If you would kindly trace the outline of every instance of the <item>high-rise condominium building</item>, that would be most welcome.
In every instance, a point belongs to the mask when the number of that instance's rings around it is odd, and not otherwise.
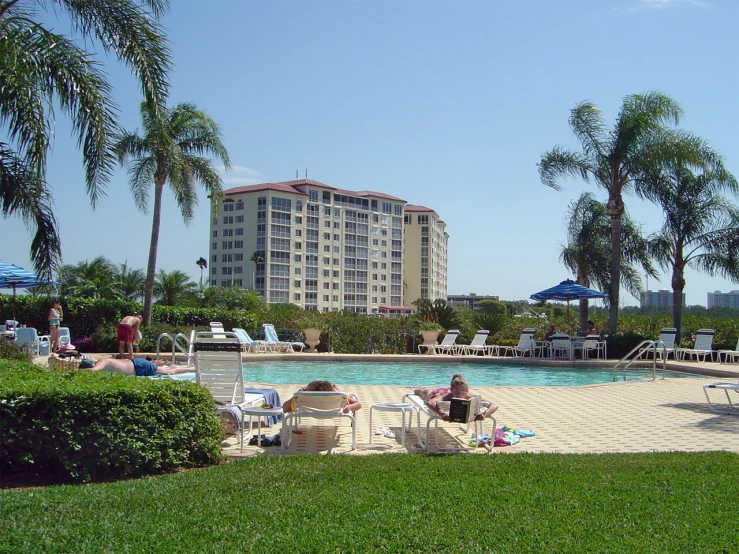
[[[409,305],[417,299],[425,298],[431,300],[447,298],[447,251],[448,235],[445,230],[446,225],[434,210],[423,206],[406,205],[404,216],[405,246],[404,253],[404,281],[405,287],[404,300]]]
[[[664,290],[654,291],[648,290],[642,293],[640,297],[640,304],[643,309],[648,306],[657,307],[673,307],[673,293],[671,290],[663,289]],[[685,306],[686,298],[685,293],[683,293],[682,298],[683,306]]]
[[[214,286],[237,286],[257,289],[270,303],[292,302],[306,309],[325,311],[345,310],[366,313],[377,313],[381,306],[402,307],[404,302],[403,220],[405,201],[386,194],[369,191],[353,191],[338,189],[316,181],[306,179],[238,187],[226,190],[218,214],[211,220],[210,284]],[[444,240],[444,287],[446,283],[446,244]]]
[[[736,309],[739,309],[739,290],[734,290],[723,294],[720,290],[713,293],[707,293],[707,308],[718,307],[724,307]]]

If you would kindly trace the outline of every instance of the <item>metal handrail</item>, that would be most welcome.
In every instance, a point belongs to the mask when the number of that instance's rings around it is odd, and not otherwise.
[[[614,383],[616,380],[616,371],[620,370],[624,372],[624,382],[626,379],[626,370],[628,370],[633,362],[644,359],[645,353],[652,352],[652,381],[656,380],[657,370],[657,355],[658,349],[661,349],[662,357],[661,356],[662,366],[662,379],[666,379],[666,368],[667,348],[663,341],[643,340],[614,365],[612,371]],[[628,358],[635,353],[639,354],[631,359]],[[623,362],[628,362],[625,366],[620,367]]]
[[[190,349],[191,347],[191,341],[189,337],[182,333],[177,333],[174,337],[168,333],[162,333],[157,337],[156,344],[156,358],[159,359],[160,355],[160,347],[162,339],[169,339],[171,344],[171,362],[172,364],[176,363],[176,359],[177,351],[178,351],[188,357],[187,362],[190,363],[191,353]],[[180,339],[184,342],[184,346],[177,341]]]

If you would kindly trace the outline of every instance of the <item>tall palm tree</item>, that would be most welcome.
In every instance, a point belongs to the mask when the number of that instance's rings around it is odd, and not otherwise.
[[[587,287],[595,286],[602,290],[610,290],[611,228],[606,205],[600,202],[590,193],[583,193],[577,200],[572,202],[568,209],[567,241],[560,253],[560,259],[568,269],[576,275],[576,282]],[[621,283],[631,294],[638,296],[642,289],[640,272],[634,266],[638,263],[647,275],[657,276],[650,260],[648,242],[641,234],[639,229],[624,212],[621,226],[623,255],[621,259]],[[580,327],[583,333],[586,329],[589,303],[587,299],[580,299],[579,304]]]
[[[645,196],[663,208],[665,219],[661,229],[651,240],[651,250],[658,263],[665,269],[671,269],[671,284],[673,292],[673,324],[680,338],[683,303],[683,291],[686,283],[684,273],[687,266],[712,276],[719,275],[739,283],[739,207],[721,195],[722,192],[739,193],[739,186],[733,175],[721,168],[696,175],[689,169],[678,163],[664,169],[650,178],[652,187]]]
[[[613,128],[609,129],[601,111],[591,102],[581,102],[571,110],[569,124],[582,146],[582,153],[556,147],[543,155],[538,165],[541,182],[559,191],[558,178],[579,177],[586,181],[593,180],[608,193],[607,212],[610,219],[611,244],[609,307],[609,332],[617,332],[622,246],[622,218],[625,208],[622,194],[639,187],[641,177],[649,170],[670,159],[680,159],[690,166],[706,167],[711,161],[701,157],[702,141],[686,133],[664,127],[670,123],[677,124],[683,112],[677,102],[662,93],[649,92],[625,97]]]
[[[215,122],[192,104],[180,103],[171,109],[161,108],[159,115],[152,113],[145,101],[141,106],[144,133],[141,137],[135,132],[124,131],[117,139],[115,150],[121,164],[128,162],[129,184],[136,203],[141,211],[147,212],[149,186],[154,185],[154,199],[153,218],[144,303],[143,320],[146,325],[150,321],[160,226],[162,194],[168,180],[186,225],[192,220],[194,207],[198,204],[196,185],[201,184],[216,206],[222,196],[222,180],[215,166],[204,155],[209,154],[219,159],[226,169],[230,168],[229,156],[222,143],[220,130]]]
[[[184,297],[191,294],[195,291],[196,285],[187,274],[180,270],[176,270],[168,273],[163,270],[159,270],[154,286],[154,294],[158,299],[158,303],[165,306],[177,306]]]
[[[198,265],[201,271],[200,282],[200,289],[202,292],[203,286],[203,276],[204,270],[208,268],[208,263],[206,259],[202,257],[201,257],[196,261],[196,265]]]
[[[61,246],[51,206],[52,200],[46,181],[46,158],[54,128],[54,104],[70,117],[79,144],[82,148],[88,194],[94,208],[112,171],[115,161],[110,154],[111,141],[117,125],[117,109],[111,98],[111,89],[93,54],[97,45],[131,68],[141,83],[143,93],[154,109],[167,98],[167,73],[172,62],[162,27],[155,20],[169,9],[169,0],[0,0],[0,157],[0,207],[4,216],[19,215],[35,232],[30,249],[35,271],[49,278],[61,258]],[[52,32],[38,20],[39,8],[58,15],[65,15],[71,20],[74,34],[94,45],[87,51],[65,36]]]

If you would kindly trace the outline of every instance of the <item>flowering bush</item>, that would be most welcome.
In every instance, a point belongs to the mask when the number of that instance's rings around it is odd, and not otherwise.
[[[418,328],[422,331],[440,331],[444,328],[438,323],[438,318],[432,315],[424,315],[419,321]]]

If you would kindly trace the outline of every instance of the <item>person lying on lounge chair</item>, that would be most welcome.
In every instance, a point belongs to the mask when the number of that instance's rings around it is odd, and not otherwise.
[[[455,374],[452,379],[449,387],[444,387],[433,389],[424,389],[414,391],[417,395],[424,399],[428,408],[439,416],[446,422],[450,416],[439,407],[439,402],[449,402],[453,398],[471,399],[474,395],[469,392],[469,387],[467,382],[464,377],[459,374]],[[489,403],[486,409],[475,414],[475,420],[484,420],[498,409],[498,405],[480,396],[481,403]]]
[[[299,389],[299,392],[313,391],[316,392],[341,392],[337,385],[333,384],[329,381],[323,380],[314,380],[306,386]],[[363,406],[355,393],[347,393],[347,403],[342,410],[344,413],[355,412]],[[283,403],[283,412],[288,413],[293,411],[293,400],[292,398]]]
[[[117,359],[110,357],[107,357],[98,359],[93,367],[88,369],[90,371],[107,371],[139,376],[151,376],[157,374],[171,375],[195,371],[195,365],[169,365],[163,360],[150,361],[142,358],[126,359]]]

